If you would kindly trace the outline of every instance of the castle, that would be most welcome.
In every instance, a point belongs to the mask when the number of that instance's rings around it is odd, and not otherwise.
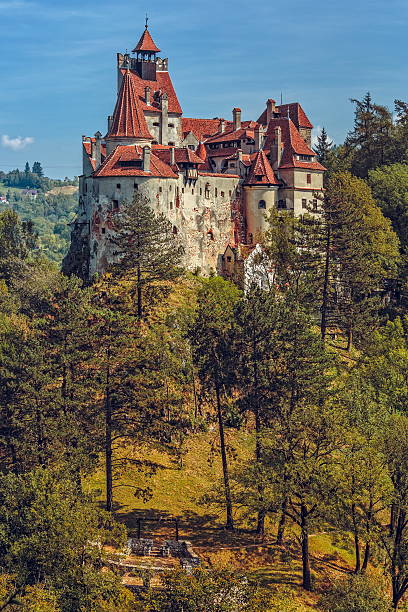
[[[273,208],[289,210],[298,216],[306,209],[317,208],[316,195],[322,191],[324,167],[319,164],[311,147],[311,132],[313,127],[299,103],[277,105],[273,99],[268,99],[264,110],[256,121],[241,121],[241,108],[233,108],[231,120],[221,118],[205,119],[184,117],[168,71],[168,60],[157,56],[160,50],[153,41],[146,22],[146,27],[132,54],[117,54],[118,88],[117,102],[112,116],[108,117],[107,133],[104,137],[99,131],[92,137],[82,136],[83,173],[80,178],[78,215],[72,226],[71,247],[64,261],[64,270],[86,279],[104,271],[113,257],[111,241],[113,215],[138,192],[148,198],[154,211],[164,213],[184,247],[186,267],[206,273],[212,270],[231,277],[237,262],[252,250],[261,234],[267,229],[266,214]]]

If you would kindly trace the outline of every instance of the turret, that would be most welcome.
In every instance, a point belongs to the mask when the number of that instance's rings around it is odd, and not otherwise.
[[[132,53],[136,54],[136,68],[141,78],[144,80],[156,81],[156,54],[161,51],[154,42],[148,29],[148,24],[146,19],[145,31],[143,33],[137,45],[132,51]]]

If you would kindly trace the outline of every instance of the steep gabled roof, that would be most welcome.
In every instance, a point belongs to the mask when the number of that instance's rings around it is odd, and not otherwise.
[[[217,118],[213,119],[188,118],[182,117],[182,130],[184,134],[191,132],[195,135],[198,141],[202,141],[218,132],[220,128],[221,119]]]
[[[132,52],[134,53],[142,51],[148,52],[152,52],[156,53],[161,51],[156,45],[153,40],[148,30],[148,26],[146,24],[145,30],[140,38],[138,43]]]
[[[288,110],[289,112],[289,117],[293,122],[297,128],[308,128],[312,130],[313,126],[307,117],[302,107],[299,103],[290,103],[275,107],[275,113],[279,115],[278,119],[279,118],[288,118]],[[266,126],[267,120],[267,111],[266,108],[258,119],[258,122]]]
[[[143,79],[134,71],[130,71],[130,74],[136,94],[136,100],[139,107],[145,111],[156,112],[161,113],[159,95],[165,93],[168,95],[168,113],[181,114],[183,113],[173,86],[169,73],[166,71],[158,71],[156,74],[156,80],[152,81]],[[145,97],[145,88],[150,86],[150,91],[151,101],[150,105],[146,104]],[[121,69],[123,76],[128,71]]]
[[[282,134],[283,153],[279,168],[285,168],[296,167],[323,171],[325,168],[320,164],[314,160],[316,156],[315,152],[311,150],[300,135],[291,119],[285,118],[273,118],[270,121],[266,134],[264,145],[264,150],[270,150],[275,141],[275,129],[280,126]],[[296,159],[295,155],[304,155],[309,156],[314,159],[301,161]]]
[[[122,166],[120,162],[141,162],[143,159],[143,148],[136,145],[119,145],[105,160],[92,176],[96,177],[125,176],[141,176],[167,178],[177,178],[178,175],[171,169],[169,165],[164,162],[152,152],[150,163],[150,171],[146,172],[141,168],[129,166]]]
[[[109,137],[124,137],[150,139],[152,138],[149,132],[143,111],[137,102],[137,96],[133,80],[128,69],[123,76],[122,82],[113,116],[112,126],[108,134]]]
[[[250,171],[248,177],[245,182],[245,184],[250,185],[279,185],[268,159],[267,158],[265,152],[262,150],[257,153],[257,154],[251,166]]]

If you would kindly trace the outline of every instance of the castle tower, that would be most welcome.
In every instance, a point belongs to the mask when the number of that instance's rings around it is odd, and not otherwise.
[[[149,132],[146,120],[143,112],[135,102],[136,98],[136,92],[130,70],[126,70],[122,80],[121,86],[110,127],[106,139],[108,156],[119,144],[129,145],[134,144],[145,145],[151,143],[152,137]]]
[[[156,54],[160,52],[160,50],[154,42],[148,28],[147,19],[146,21],[145,30],[136,46],[132,51],[132,53],[136,54],[136,68],[141,78],[144,80],[156,81],[156,71],[157,67],[156,58]]]
[[[248,244],[253,244],[257,241],[257,237],[268,229],[268,223],[265,217],[269,215],[272,208],[276,208],[279,184],[264,151],[260,150],[257,154],[253,162],[247,179],[244,184],[245,204],[247,231],[247,240]]]

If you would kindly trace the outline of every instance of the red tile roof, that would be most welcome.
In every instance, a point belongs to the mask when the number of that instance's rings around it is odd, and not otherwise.
[[[220,118],[210,119],[188,118],[182,117],[182,130],[184,134],[189,132],[193,132],[196,137],[198,141],[204,140],[218,133],[220,128],[221,120]]]
[[[132,52],[135,53],[139,51],[154,52],[160,52],[160,50],[155,44],[148,30],[148,26],[146,26],[144,31],[138,43]]]
[[[211,177],[211,176],[215,177],[226,178],[239,178],[239,175],[235,174],[218,173],[206,172],[200,171],[197,173],[201,176],[206,176]]]
[[[315,161],[315,152],[311,150],[300,135],[291,119],[283,118],[272,118],[267,129],[264,145],[264,150],[270,150],[275,140],[275,128],[280,127],[282,131],[283,152],[280,167],[300,167],[317,170],[324,170],[324,167],[319,164]],[[306,155],[314,158],[309,161],[302,161],[296,160],[296,155]]]
[[[178,164],[182,163],[201,164],[203,163],[203,160],[193,151],[188,148],[183,147],[174,148],[175,163]],[[160,145],[156,145],[154,148],[154,153],[163,161],[168,164],[170,164],[170,149],[173,147],[160,147]]]
[[[122,82],[113,116],[112,126],[108,134],[109,137],[124,137],[148,139],[152,139],[148,129],[144,114],[137,101],[136,91],[134,86],[134,82],[131,76],[130,71],[126,70],[123,76]]]
[[[230,147],[227,147],[219,149],[208,149],[207,147],[207,153],[208,157],[212,158],[215,157],[226,157],[236,153],[237,149],[236,147]]]
[[[156,112],[161,112],[159,98],[160,94],[167,93],[168,97],[168,109],[169,113],[182,114],[182,110],[173,86],[169,73],[166,71],[158,71],[156,74],[156,81],[144,80],[136,72],[130,71],[131,79],[132,78],[138,104],[141,109],[145,111]],[[145,87],[150,87],[151,104],[149,106],[145,101]],[[126,70],[122,69],[122,74],[125,74]]]
[[[92,151],[91,142],[95,142],[95,138],[92,138],[88,141],[83,141],[83,146],[85,151],[89,158],[89,161],[93,169],[95,170],[96,166],[96,161],[91,158]],[[106,156],[106,144],[102,143],[101,146],[101,160],[103,164],[103,162]]]
[[[312,129],[313,126],[307,117],[303,109],[299,103],[292,103],[288,104],[281,105],[277,107],[281,116],[282,117],[287,117],[288,111],[289,108],[289,116],[293,122],[298,128],[302,127]]]
[[[302,127],[312,129],[313,126],[307,117],[303,109],[299,103],[292,103],[288,104],[282,105],[275,107],[275,113],[280,115],[280,118],[287,118],[288,112],[289,108],[289,117],[298,128]],[[267,113],[266,108],[258,119],[258,122],[266,126],[267,118]]]
[[[251,185],[279,185],[271,166],[263,150],[260,150],[257,154],[252,164],[248,177],[245,182],[246,184]]]
[[[152,152],[151,159],[150,172],[146,172],[142,168],[132,167],[122,167],[119,162],[128,161],[139,161],[143,159],[143,151],[142,147],[135,145],[128,146],[124,145],[119,145],[106,159],[102,165],[94,173],[93,177],[126,176],[139,176],[169,178],[177,178],[177,175],[171,168]]]
[[[218,143],[235,141],[240,140],[244,138],[249,138],[254,139],[254,130],[248,129],[244,127],[239,128],[239,129],[226,132],[219,134],[207,139],[205,143]]]

